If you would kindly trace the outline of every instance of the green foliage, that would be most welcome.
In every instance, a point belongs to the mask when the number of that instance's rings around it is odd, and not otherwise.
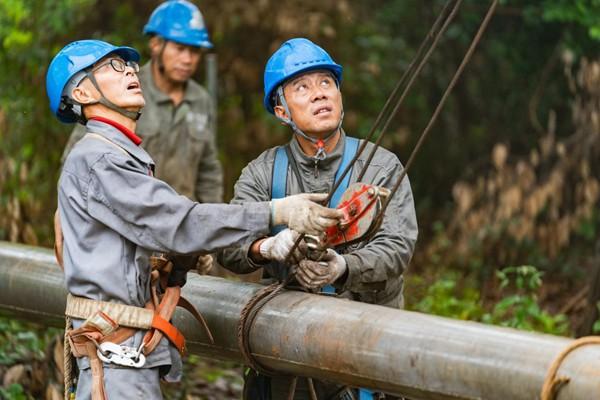
[[[26,394],[23,388],[20,384],[12,384],[5,388],[0,387],[0,398],[7,400],[28,400],[32,398]]]
[[[590,38],[600,41],[600,1],[596,0],[546,0],[543,4],[543,18],[547,21],[554,21],[572,23],[580,26],[586,29]]]
[[[600,319],[598,319],[593,325],[592,330],[594,334],[600,334]],[[597,308],[600,314],[600,302],[597,303]]]
[[[423,298],[415,304],[413,310],[452,318],[476,321],[519,329],[561,335],[569,334],[568,320],[563,314],[553,315],[541,309],[536,293],[541,286],[543,273],[532,266],[520,266],[518,267],[509,267],[497,272],[497,277],[504,295],[492,308],[491,312],[485,312],[478,290],[474,289],[475,284],[468,278],[464,278],[454,272],[446,272],[432,284],[428,287]]]
[[[432,284],[427,290],[426,296],[414,306],[414,310],[430,314],[465,320],[476,320],[480,319],[484,311],[481,305],[478,290],[468,286],[459,287],[457,284],[460,280],[458,273],[448,273],[443,276]]]
[[[484,315],[482,321],[486,323],[498,324],[519,329],[536,331],[560,335],[568,334],[568,322],[566,316],[561,314],[553,315],[541,309],[536,293],[541,286],[543,273],[532,266],[519,266],[517,267],[509,267],[497,272],[497,276],[500,281],[500,288],[506,290],[510,289],[512,291],[496,303],[491,313]]]
[[[46,329],[36,325],[21,322],[13,318],[4,317],[0,317],[0,365],[10,365],[24,361],[43,358],[47,346],[51,339],[62,331],[52,328]]]

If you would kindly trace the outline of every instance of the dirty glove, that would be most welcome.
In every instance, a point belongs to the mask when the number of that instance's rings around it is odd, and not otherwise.
[[[344,258],[332,249],[327,249],[327,251],[323,256],[320,261],[314,261],[307,259],[301,260],[296,270],[296,278],[301,285],[308,289],[319,289],[329,284],[333,284],[346,272],[347,268],[346,262]]]
[[[329,227],[337,224],[343,217],[342,211],[337,210],[324,207],[314,202],[320,202],[326,200],[327,194],[300,194],[272,200],[271,205],[271,221],[274,226],[283,224],[300,233],[319,234]]]
[[[168,277],[167,284],[168,287],[178,286],[183,287],[187,280],[187,272],[192,269],[196,267],[198,257],[196,256],[169,255],[167,256],[172,265],[172,269]]]
[[[283,263],[288,255],[294,244],[300,235],[296,232],[288,228],[280,232],[276,235],[268,238],[261,242],[259,247],[260,255],[265,259],[278,262]],[[290,263],[294,265],[304,258],[303,249],[305,245],[303,240],[295,250],[290,259]]]
[[[196,264],[196,272],[200,275],[206,275],[209,273],[213,266],[213,259],[212,255],[208,254],[204,255],[198,256],[198,260]]]

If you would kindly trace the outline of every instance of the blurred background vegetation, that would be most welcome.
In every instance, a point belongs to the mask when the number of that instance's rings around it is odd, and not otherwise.
[[[600,0],[504,0],[410,173],[421,234],[406,283],[407,308],[430,313],[564,335],[585,335],[599,331],[597,302],[600,296],[599,215],[600,175]],[[266,148],[287,141],[290,133],[261,108],[262,72],[268,56],[287,38],[304,35],[327,49],[344,68],[345,131],[363,137],[442,7],[442,0],[342,0],[331,2],[316,0],[195,1],[203,12],[218,56],[218,141],[225,172],[227,197],[242,167]],[[137,47],[148,60],[148,48],[140,30],[159,1],[137,0],[0,0],[0,239],[45,246],[51,245],[51,218],[56,205],[56,189],[61,154],[71,129],[53,118],[47,105],[44,76],[50,59],[64,44],[77,39],[96,38]],[[457,17],[430,60],[383,142],[405,162],[463,55],[489,3],[481,0],[465,0]],[[0,337],[0,373],[23,358],[41,359],[40,349],[45,339],[44,329],[5,320],[9,334]],[[32,394],[4,379],[3,395],[26,399]],[[15,351],[15,340],[32,352]],[[196,79],[203,81],[202,69]]]

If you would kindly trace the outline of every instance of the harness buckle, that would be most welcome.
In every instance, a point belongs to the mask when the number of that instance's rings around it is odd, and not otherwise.
[[[138,349],[126,346],[122,346],[111,342],[105,342],[98,345],[97,354],[100,360],[104,362],[131,368],[140,368],[144,366],[146,359],[145,355],[142,352],[144,345],[143,343]]]

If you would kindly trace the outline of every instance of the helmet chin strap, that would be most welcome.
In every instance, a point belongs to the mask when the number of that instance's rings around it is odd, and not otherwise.
[[[100,94],[100,99],[96,102],[87,104],[95,104],[99,103],[114,111],[115,111],[129,119],[136,121],[139,119],[142,113],[141,111],[131,111],[117,105],[112,102],[105,97],[96,80],[93,73],[87,72],[86,75],[89,78],[93,85]]]
[[[343,121],[344,113],[343,108],[342,110],[339,122],[336,128],[323,139],[319,138],[317,139],[309,136],[300,129],[298,127],[292,119],[292,116],[284,96],[282,84],[277,89],[277,93],[280,102],[289,118],[277,117],[280,120],[290,126],[295,134],[299,135],[313,143],[317,148],[317,152],[313,157],[315,161],[315,165],[319,161],[326,159],[327,155],[325,148],[325,144],[334,136],[336,132],[340,130]]]

